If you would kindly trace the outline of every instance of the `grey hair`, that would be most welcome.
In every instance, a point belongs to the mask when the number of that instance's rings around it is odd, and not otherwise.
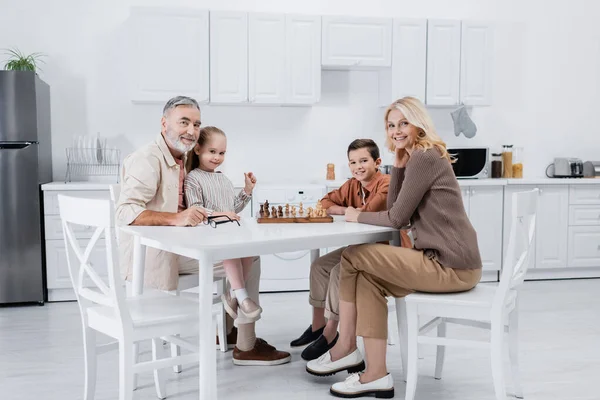
[[[198,102],[194,99],[190,97],[182,96],[176,96],[167,101],[163,109],[163,116],[167,116],[167,113],[178,106],[192,106],[199,110],[200,108]]]

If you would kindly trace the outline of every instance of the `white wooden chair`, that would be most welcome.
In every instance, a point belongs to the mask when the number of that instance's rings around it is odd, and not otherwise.
[[[504,342],[504,333],[508,332],[508,346],[513,386],[511,395],[519,398],[523,397],[518,368],[518,291],[533,259],[530,254],[535,228],[538,199],[538,188],[530,191],[514,193],[512,197],[512,207],[513,213],[507,250],[503,262],[501,279],[498,286],[480,284],[468,292],[445,294],[414,293],[402,299],[396,299],[403,368],[407,382],[405,400],[414,400],[418,374],[417,357],[418,344],[437,344],[435,378],[440,380],[443,366],[445,346],[450,345],[481,348],[489,348],[491,352],[491,366],[496,398],[498,400],[505,400],[507,393],[503,365],[503,356],[506,349]],[[491,330],[490,341],[465,340],[446,337],[446,327],[447,323],[452,323]],[[419,328],[419,320],[421,316],[435,318]],[[437,326],[437,337],[425,336],[426,333]]]
[[[216,294],[213,298],[213,312],[216,319],[217,327],[217,331],[219,339],[219,347],[222,353],[228,351],[226,325],[226,313],[221,300],[221,296],[226,290],[226,280],[224,275],[215,274],[214,280],[216,288]],[[195,275],[180,275],[178,289],[173,291],[166,292],[178,296],[181,294],[185,294],[198,297],[198,277]],[[120,184],[113,184],[109,186],[111,203],[115,209],[120,195]],[[171,355],[174,357],[180,354],[179,346],[175,343],[171,343]],[[174,372],[179,373],[182,371],[180,364],[173,367]],[[134,345],[134,351],[136,359],[138,354],[138,345]],[[118,240],[119,230],[115,228],[116,234]],[[137,387],[137,383],[134,378],[134,387]],[[116,220],[113,226],[117,227]]]
[[[119,346],[119,400],[132,400],[135,374],[154,370],[155,385],[157,396],[162,399],[166,397],[164,373],[160,370],[171,366],[199,362],[198,346],[174,336],[178,334],[197,335],[199,323],[197,302],[183,297],[174,296],[158,291],[149,291],[139,296],[126,298],[124,282],[120,275],[113,237],[112,219],[113,208],[108,200],[77,198],[59,195],[58,200],[67,257],[68,269],[80,310],[82,320],[85,367],[85,379],[84,400],[92,400],[96,392],[96,356]],[[92,251],[100,239],[104,239],[108,279],[104,280],[89,260]],[[152,339],[152,361],[137,362],[134,355],[134,343]],[[161,337],[184,347],[193,353],[175,357],[163,357]],[[74,236],[72,225],[92,226],[96,229],[84,249]],[[106,345],[96,345],[96,331],[111,337],[117,341]]]

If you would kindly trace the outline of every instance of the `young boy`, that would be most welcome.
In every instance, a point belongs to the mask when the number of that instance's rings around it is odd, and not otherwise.
[[[317,358],[334,346],[338,337],[337,329],[339,318],[339,275],[341,254],[346,247],[342,247],[319,258],[311,265],[310,278],[310,293],[309,302],[313,307],[313,316],[312,323],[304,333],[297,339],[291,342],[291,347],[299,347],[312,343],[300,354],[304,360],[312,360]],[[322,206],[330,215],[344,215],[346,207],[360,208],[364,211],[382,211],[386,209],[387,196],[390,176],[380,173],[379,168],[381,162],[379,148],[373,140],[367,139],[357,139],[350,144],[347,151],[350,169],[353,177],[343,184],[340,188],[329,193],[322,199]]]

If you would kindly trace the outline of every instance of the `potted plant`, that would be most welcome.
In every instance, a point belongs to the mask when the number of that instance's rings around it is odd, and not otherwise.
[[[45,55],[41,53],[33,53],[26,55],[17,49],[7,49],[6,53],[9,57],[5,62],[4,69],[10,71],[28,71],[37,72],[37,70],[42,70],[39,66],[40,63],[44,63],[44,60],[42,59]]]

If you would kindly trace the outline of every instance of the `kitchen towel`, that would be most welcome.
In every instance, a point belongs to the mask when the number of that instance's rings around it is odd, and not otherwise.
[[[456,136],[459,136],[461,132],[468,138],[473,138],[476,134],[477,130],[476,126],[469,116],[467,111],[466,106],[462,105],[459,108],[451,112],[451,114],[454,124],[454,132]]]

